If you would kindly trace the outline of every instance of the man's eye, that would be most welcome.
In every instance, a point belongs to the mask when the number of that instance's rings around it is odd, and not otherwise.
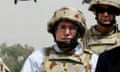
[[[59,29],[65,29],[67,27],[63,26],[58,26]]]

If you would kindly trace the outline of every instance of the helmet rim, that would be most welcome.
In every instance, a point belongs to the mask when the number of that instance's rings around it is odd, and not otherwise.
[[[89,11],[96,12],[96,8],[101,5],[110,6],[110,7],[114,7],[116,11],[115,10],[115,15],[120,15],[120,5],[117,1],[111,0],[103,0],[105,1],[101,0],[97,0],[95,1],[91,1],[90,5],[88,9]]]

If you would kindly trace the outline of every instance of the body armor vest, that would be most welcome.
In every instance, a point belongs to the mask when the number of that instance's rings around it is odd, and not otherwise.
[[[83,53],[79,55],[67,54],[63,53],[65,54],[61,53],[63,54],[59,53],[56,53],[54,49],[53,51],[53,48],[48,48],[46,52],[47,53],[45,57],[43,64],[42,62],[41,72],[91,72],[91,67],[90,63],[91,55],[90,53]]]
[[[86,42],[86,49],[87,49],[94,52],[95,53],[99,54],[103,52],[111,49],[115,47],[114,46],[120,43],[120,33],[119,32],[111,33],[104,35],[96,34],[94,33],[95,31],[94,32],[90,31],[89,30],[88,36],[87,34],[85,40],[86,38],[85,42],[86,40],[85,44]]]

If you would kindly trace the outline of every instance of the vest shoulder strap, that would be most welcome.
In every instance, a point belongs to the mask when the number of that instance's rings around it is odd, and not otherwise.
[[[45,55],[48,56],[49,56],[51,50],[54,50],[53,46],[49,46],[51,47],[46,47],[45,50]]]

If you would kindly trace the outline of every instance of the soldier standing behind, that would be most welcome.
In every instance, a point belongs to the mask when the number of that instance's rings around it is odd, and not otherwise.
[[[79,44],[77,41],[79,37],[82,40],[84,33],[86,29],[86,26],[84,17],[82,12],[76,9],[68,7],[63,7],[62,9],[56,10],[53,16],[48,23],[48,32],[52,34],[54,38],[55,44],[52,46],[45,48],[41,48],[38,50],[34,52],[29,56],[24,64],[23,68],[22,68],[21,72],[94,72],[96,63],[97,55],[95,54],[90,53],[85,51],[83,51],[82,46],[82,42]]]
[[[119,42],[120,44],[120,40],[119,29],[120,29],[116,23],[116,16],[120,15],[120,0],[92,0],[90,3],[90,5],[89,10],[93,12],[96,16],[97,24],[91,27],[85,34],[84,38],[83,42],[84,40],[84,45],[86,49],[86,50],[95,52],[95,53],[99,54],[103,52],[111,49],[112,47],[113,46],[118,44]]]

